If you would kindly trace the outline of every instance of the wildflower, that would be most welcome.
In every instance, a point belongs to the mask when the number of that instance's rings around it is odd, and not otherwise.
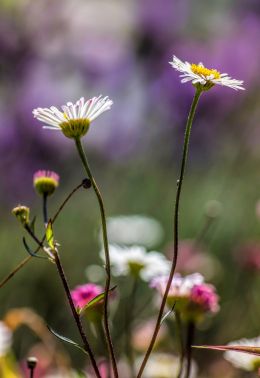
[[[46,170],[39,170],[34,174],[33,179],[33,183],[36,190],[40,195],[48,195],[46,196],[53,194],[53,193],[58,186],[59,184],[59,175],[52,171]]]
[[[148,281],[155,277],[159,275],[164,275],[169,273],[170,269],[170,261],[165,258],[165,256],[158,252],[147,252],[145,248],[141,246],[121,247],[117,245],[109,245],[110,259],[114,275],[118,276],[130,274],[134,276],[140,276],[144,281]],[[101,254],[101,258],[104,258],[104,253],[102,250]]]
[[[198,306],[199,311],[201,309],[205,312],[209,312],[214,313],[218,312],[219,308],[218,301],[218,297],[215,290],[214,285],[204,284],[196,285],[191,289],[190,297],[191,303],[192,301],[195,306]]]
[[[107,219],[108,236],[110,243],[114,244],[135,245],[135,244],[144,246],[150,248],[159,243],[162,239],[163,234],[163,230],[159,222],[152,218],[146,216],[140,215],[131,215],[129,216],[121,216],[111,217]]]
[[[7,327],[3,321],[0,321],[0,358],[6,355],[8,352],[11,346],[12,340],[12,334],[11,330]]]
[[[179,373],[179,369],[180,359],[176,356],[171,355],[173,354],[159,353],[153,353],[149,359],[147,363],[146,368],[144,372],[143,378],[177,378]],[[189,377],[192,378],[196,378],[197,376],[198,369],[194,360],[191,364],[191,369]],[[183,372],[179,378],[185,378],[185,370],[186,360],[184,364]],[[139,361],[137,361],[138,366],[139,365]]]
[[[179,59],[174,55],[172,62],[169,62],[172,67],[183,74],[180,75],[182,78],[181,82],[184,83],[191,81],[193,85],[200,88],[202,90],[208,90],[216,84],[224,86],[237,90],[244,90],[243,86],[243,81],[230,78],[227,73],[221,73],[215,69],[211,69],[204,67],[203,63],[195,64],[190,64],[188,61],[184,62]]]
[[[62,131],[66,137],[75,139],[83,137],[87,132],[91,122],[104,112],[110,109],[113,103],[107,96],[105,97],[100,96],[98,97],[94,97],[86,101],[83,96],[74,104],[69,102],[61,107],[62,111],[53,106],[49,108],[38,108],[33,110],[34,117],[45,124],[44,128]]]
[[[170,308],[175,304],[175,308],[181,311],[182,315],[185,320],[201,321],[206,313],[216,313],[219,309],[218,301],[219,299],[214,287],[215,286],[204,283],[204,278],[200,273],[196,273],[182,277],[180,274],[176,273],[173,278],[167,299],[167,302]],[[168,279],[167,275],[162,277],[157,277],[152,280],[150,286],[154,288],[163,296],[165,291]]]
[[[234,365],[235,367],[248,371],[257,371],[260,367],[260,357],[255,355],[239,352],[239,353],[232,351],[226,351],[224,354],[224,358]],[[252,339],[248,339],[244,338],[239,340],[228,343],[227,345],[232,346],[241,346],[256,347],[260,347],[260,336],[257,337]]]
[[[102,287],[98,285],[91,283],[86,284],[77,286],[71,291],[71,295],[74,303],[76,307],[80,309],[87,305],[89,302],[104,291]]]
[[[16,206],[18,207],[13,208],[12,212],[21,223],[23,226],[27,226],[29,224],[29,220],[30,210],[28,207],[20,205]]]

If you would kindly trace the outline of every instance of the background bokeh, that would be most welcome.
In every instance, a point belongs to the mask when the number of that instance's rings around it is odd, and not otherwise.
[[[92,125],[84,143],[91,165],[102,190],[109,216],[124,214],[143,214],[156,218],[164,228],[164,237],[156,249],[166,253],[172,240],[172,219],[176,177],[180,161],[184,126],[194,89],[190,84],[183,85],[168,63],[174,54],[184,60],[196,63],[200,62],[245,81],[246,91],[237,93],[227,88],[216,87],[203,95],[197,113],[192,135],[190,153],[181,206],[181,239],[193,239],[199,236],[205,222],[205,207],[209,200],[218,200],[222,206],[222,213],[212,224],[204,236],[204,248],[214,259],[214,267],[211,280],[216,286],[221,298],[221,311],[197,337],[197,343],[220,344],[242,337],[256,337],[259,333],[259,267],[260,219],[255,207],[260,196],[259,62],[260,10],[259,0],[234,0],[211,2],[204,0],[191,1],[185,0],[74,0],[0,0],[0,168],[1,174],[0,197],[1,208],[0,231],[0,273],[2,279],[26,254],[21,242],[23,232],[9,211],[19,203],[28,205],[37,217],[37,229],[42,233],[41,202],[32,187],[32,174],[39,169],[53,169],[61,175],[61,185],[50,201],[50,213],[54,212],[64,197],[84,176],[74,145],[60,133],[43,130],[40,123],[31,116],[33,107],[57,105],[100,94],[107,95],[114,101],[113,107]],[[94,194],[82,190],[76,194],[55,225],[55,235],[61,246],[61,254],[71,287],[87,281],[85,269],[88,264],[99,264],[99,216]],[[1,317],[12,307],[29,306],[53,326],[72,335],[74,330],[59,281],[53,266],[45,261],[34,259],[0,291]],[[15,351],[18,359],[22,359],[35,339],[27,329],[16,332]],[[197,357],[203,374],[211,374],[209,361],[221,361],[221,354],[198,352]],[[151,294],[147,288],[143,288],[143,293],[138,300],[145,303]],[[79,355],[69,347],[74,363],[78,363]],[[250,256],[253,247],[253,262],[248,263],[245,256]]]

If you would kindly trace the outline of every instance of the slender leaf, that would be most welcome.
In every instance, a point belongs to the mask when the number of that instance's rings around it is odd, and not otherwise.
[[[237,346],[233,345],[227,346],[218,345],[214,346],[208,345],[202,345],[200,346],[193,346],[193,348],[197,348],[213,350],[224,351],[230,351],[246,353],[251,354],[258,356],[260,356],[260,347],[256,347],[242,346],[241,345]]]
[[[49,326],[47,324],[47,327],[52,334],[62,341],[72,345],[76,347],[86,354],[88,354],[84,348],[80,345],[72,340],[64,336],[59,334],[55,331]]]
[[[25,237],[23,237],[23,243],[26,250],[32,257],[35,257],[43,259],[48,259],[48,258],[44,256],[40,256],[31,250],[26,241]]]
[[[160,325],[161,326],[163,322],[167,319],[170,314],[174,312],[174,309],[176,302],[175,302],[172,308],[163,316],[161,320]]]
[[[46,230],[46,239],[48,243],[50,248],[53,249],[55,248],[54,244],[54,240],[52,224],[51,219],[48,223]]]
[[[34,217],[30,223],[30,225],[29,226],[32,232],[35,233],[35,226],[36,220],[36,216],[34,216]]]
[[[90,301],[82,308],[78,311],[80,315],[84,314],[84,312],[88,309],[92,308],[94,306],[99,302],[103,300],[105,296],[105,292],[103,292],[95,297]],[[110,289],[109,288],[109,293],[110,293],[116,289],[116,286],[115,286]]]

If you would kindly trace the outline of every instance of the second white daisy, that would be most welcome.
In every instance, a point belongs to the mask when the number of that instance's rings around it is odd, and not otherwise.
[[[194,85],[200,85],[202,90],[207,90],[216,84],[228,87],[237,90],[244,90],[243,85],[243,81],[239,80],[233,79],[225,73],[221,73],[215,69],[211,69],[204,67],[203,63],[196,64],[192,64],[186,61],[184,62],[182,61],[174,55],[173,60],[169,62],[172,67],[176,70],[182,73],[180,76],[182,78],[181,82],[183,83],[190,82]]]

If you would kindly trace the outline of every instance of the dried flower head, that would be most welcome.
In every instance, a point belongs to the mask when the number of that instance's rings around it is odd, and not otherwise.
[[[27,207],[26,206],[18,205],[17,207],[13,208],[12,212],[16,217],[20,223],[24,226],[28,225],[29,223],[30,209]]]
[[[85,101],[84,97],[80,98],[75,104],[69,102],[61,107],[62,111],[53,106],[49,108],[38,108],[33,110],[34,117],[45,124],[44,128],[62,131],[65,136],[69,138],[81,138],[87,133],[90,123],[96,119],[100,115],[104,112],[110,109],[113,103],[108,97],[98,96],[100,97],[94,97],[86,101]]]
[[[34,174],[33,179],[33,183],[36,190],[40,195],[51,195],[59,185],[59,175],[52,171],[46,170],[39,170]]]
[[[182,78],[181,82],[184,83],[191,81],[193,85],[200,88],[202,90],[208,90],[215,85],[227,86],[228,87],[237,90],[244,90],[243,86],[243,81],[230,78],[227,73],[221,73],[215,69],[211,69],[204,67],[203,63],[196,64],[192,64],[186,61],[184,62],[179,59],[175,56],[173,56],[173,61],[169,62],[172,67],[183,74],[180,75]]]

